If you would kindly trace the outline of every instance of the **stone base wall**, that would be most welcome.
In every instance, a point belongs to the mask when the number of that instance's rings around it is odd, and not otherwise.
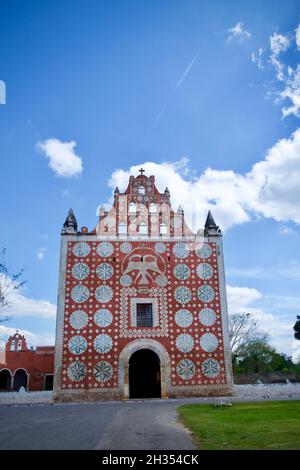
[[[128,400],[129,398],[122,393],[118,388],[114,390],[96,391],[87,390],[69,391],[60,391],[54,393],[54,401],[59,402],[80,402],[85,401],[85,402],[121,400]],[[230,386],[226,386],[224,387],[211,387],[179,388],[171,388],[165,396],[162,396],[162,399],[192,397],[215,397],[234,396],[234,389]],[[144,398],[140,399],[144,401]],[[149,400],[146,397],[145,400]]]

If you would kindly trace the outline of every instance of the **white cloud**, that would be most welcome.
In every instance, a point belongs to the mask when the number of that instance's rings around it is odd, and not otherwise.
[[[280,93],[280,97],[282,100],[289,99],[292,105],[287,106],[282,109],[283,118],[293,114],[297,117],[300,117],[300,65],[298,65],[295,70],[289,67],[289,71],[288,76],[285,80],[285,88]]]
[[[56,312],[56,305],[52,304],[48,300],[34,299],[26,296],[22,293],[24,290],[24,288],[11,290],[10,288],[11,293],[8,299],[9,303],[9,306],[1,310],[1,314],[11,316],[14,318],[17,317],[28,317],[51,318],[55,318]],[[13,287],[13,283],[10,279],[6,278],[6,282],[10,283]]]
[[[54,334],[34,333],[30,331],[23,329],[16,328],[10,326],[10,327],[4,324],[0,324],[0,350],[4,350],[8,338],[15,333],[17,329],[20,334],[24,335],[27,341],[27,345],[28,347],[32,346],[37,347],[35,346],[40,346],[55,345],[55,338]]]
[[[259,69],[261,69],[261,70],[265,68],[262,57],[264,50],[263,48],[259,48],[257,54],[256,54],[253,52],[252,51],[251,58],[252,62],[256,64]]]
[[[300,264],[297,260],[292,260],[284,264],[280,262],[278,265],[271,268],[263,268],[259,267],[247,268],[230,268],[226,271],[228,276],[232,276],[260,280],[270,280],[283,279],[287,280],[300,281]]]
[[[296,236],[298,236],[298,233],[290,227],[286,226],[287,225],[282,225],[279,229],[279,233],[282,235],[287,236],[291,235]]]
[[[42,142],[38,142],[36,145],[37,150],[43,151],[45,155],[49,160],[49,166],[54,172],[57,176],[66,177],[70,177],[79,175],[83,172],[82,160],[74,151],[76,145],[76,141],[64,142],[60,141],[59,139],[52,138],[46,140]]]
[[[62,190],[61,194],[63,198],[67,198],[69,197],[71,193],[70,190],[66,189],[65,189],[63,190]]]
[[[41,261],[44,257],[45,253],[47,250],[46,248],[42,247],[38,249],[37,252],[37,256],[38,260],[40,260]]]
[[[290,45],[290,42],[288,37],[280,34],[274,33],[273,34],[270,38],[270,48],[273,55],[276,56],[280,54],[278,53],[284,52],[287,50]]]
[[[185,158],[177,162],[165,162],[161,163],[147,162],[141,163],[148,175],[155,175],[158,188],[163,191],[167,185],[170,190],[172,205],[176,210],[180,203],[184,208],[186,219],[193,231],[203,228],[207,211],[211,210],[218,225],[224,230],[234,225],[247,222],[258,216],[268,217],[283,222],[291,220],[300,224],[300,128],[288,139],[282,139],[278,142],[268,151],[265,159],[255,164],[247,174],[240,174],[230,170],[225,171],[208,168],[199,176],[193,175],[188,166],[188,160]],[[118,186],[121,190],[125,190],[130,174],[137,174],[141,164],[133,166],[127,171],[120,169],[115,170],[109,181],[110,187]]]
[[[297,48],[300,49],[300,24],[299,24],[295,31],[295,37]]]
[[[238,313],[250,313],[257,323],[258,327],[267,332],[271,337],[271,343],[274,345],[278,352],[282,352],[294,355],[293,348],[294,350],[293,324],[293,320],[277,313],[275,314],[265,311],[261,306],[263,303],[265,297],[256,289],[245,287],[237,287],[227,286],[228,308],[229,314]],[[251,306],[254,302],[257,303],[255,307]]]
[[[236,25],[229,29],[228,30],[229,35],[227,39],[227,42],[234,40],[241,42],[250,38],[251,34],[246,30],[244,28],[244,23],[242,22],[238,22]]]

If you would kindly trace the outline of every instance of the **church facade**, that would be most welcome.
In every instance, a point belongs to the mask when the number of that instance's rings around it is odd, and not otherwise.
[[[57,315],[54,389],[56,400],[107,399],[195,396],[232,395],[232,378],[222,240],[221,232],[209,211],[204,229],[194,234],[186,224],[182,207],[175,211],[171,207],[168,187],[162,194],[157,189],[154,176],[147,177],[142,169],[137,177],[131,176],[124,194],[115,188],[113,207],[107,211],[101,206],[97,226],[91,232],[84,226],[79,231],[74,212],[70,210],[62,230],[58,303]]]

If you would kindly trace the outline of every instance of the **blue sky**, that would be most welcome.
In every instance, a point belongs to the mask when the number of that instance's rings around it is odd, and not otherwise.
[[[141,165],[155,174],[160,190],[167,183],[173,195],[173,203],[183,202],[187,206],[196,200],[200,223],[209,208],[224,231],[224,246],[230,311],[251,311],[272,336],[273,344],[281,351],[300,356],[291,328],[300,309],[300,258],[299,254],[300,194],[298,184],[300,177],[300,72],[297,68],[300,55],[300,28],[297,36],[300,14],[299,1],[230,2],[220,1],[75,1],[2,1],[0,19],[0,79],[6,83],[6,104],[0,105],[1,200],[2,208],[0,245],[7,247],[7,260],[12,271],[25,266],[26,288],[12,300],[12,320],[0,326],[0,337],[3,341],[14,328],[25,330],[32,344],[53,343],[55,324],[55,305],[57,294],[60,230],[69,208],[73,207],[80,226],[86,225],[91,229],[97,223],[96,210],[99,204],[109,202],[114,184],[124,185],[130,171]]]

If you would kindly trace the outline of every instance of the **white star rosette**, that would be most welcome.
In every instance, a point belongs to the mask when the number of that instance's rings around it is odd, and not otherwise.
[[[155,243],[154,249],[156,253],[161,254],[165,253],[166,249],[166,245],[165,244],[161,242],[156,242],[158,243]]]
[[[178,335],[178,336],[176,339],[176,346],[179,351],[185,353],[189,352],[193,349],[194,345],[194,340],[191,335],[183,333],[183,334]]]
[[[187,244],[183,242],[177,242],[173,247],[173,252],[176,257],[181,259],[186,258],[189,254],[189,250]]]
[[[102,308],[96,312],[94,316],[94,320],[97,325],[102,328],[105,328],[109,326],[112,322],[113,318],[112,314],[108,309]]]
[[[102,280],[109,280],[113,275],[114,270],[113,269],[112,265],[108,263],[101,263],[101,264],[97,266],[96,271],[97,276]]]
[[[204,285],[198,288],[198,297],[200,301],[205,302],[211,302],[214,298],[215,293],[212,287],[208,285]]]
[[[214,311],[210,308],[205,308],[199,311],[199,321],[205,326],[211,326],[215,323],[216,317],[216,315]]]
[[[72,269],[72,274],[75,279],[79,280],[83,280],[87,278],[89,274],[90,271],[88,265],[84,263],[78,263],[74,265]]]
[[[73,254],[78,257],[83,257],[87,256],[90,252],[90,246],[85,242],[79,242],[75,244],[73,248]]]
[[[179,377],[183,380],[190,380],[195,374],[195,366],[193,361],[188,359],[182,359],[177,365],[176,370]]]
[[[94,346],[95,350],[99,353],[104,354],[108,353],[111,349],[113,344],[112,339],[108,334],[101,334],[97,335],[94,341]]]
[[[179,303],[185,304],[191,301],[192,296],[191,292],[189,288],[184,286],[180,286],[176,288],[174,294],[176,301]]]
[[[113,291],[111,287],[104,285],[97,287],[95,291],[95,296],[98,301],[103,303],[107,303],[108,302],[112,299],[113,295]]]
[[[211,379],[217,377],[220,372],[220,366],[217,360],[209,358],[210,359],[205,360],[202,365],[202,371],[205,376]]]
[[[82,336],[78,335],[71,337],[68,343],[68,348],[71,353],[77,355],[84,353],[87,347],[87,343],[86,339]]]
[[[109,242],[102,242],[98,244],[97,251],[98,255],[102,257],[108,257],[112,255],[114,250],[113,247],[113,245]]]
[[[181,309],[177,311],[175,315],[175,321],[178,326],[182,328],[186,328],[190,326],[192,324],[193,320],[193,316],[191,312],[189,310],[185,309]]]
[[[89,290],[87,287],[80,284],[74,287],[71,292],[71,296],[74,301],[78,303],[82,303],[86,301],[89,297]]]
[[[133,282],[131,276],[127,274],[125,274],[120,277],[120,284],[124,287],[129,287],[132,283]]]
[[[189,267],[185,264],[180,263],[182,264],[177,264],[174,268],[174,275],[177,279],[182,280],[186,280],[188,279],[190,275],[190,271]]]
[[[124,243],[121,243],[120,247],[120,251],[124,254],[125,254],[129,253],[132,249],[132,247],[131,243],[127,242],[122,242]]]
[[[78,362],[77,361],[72,363],[68,366],[67,373],[68,376],[71,381],[78,382],[83,381],[85,377],[85,369],[86,371],[85,365],[84,363]]]
[[[77,330],[79,330],[83,328],[87,325],[88,321],[88,316],[84,311],[80,310],[75,310],[70,316],[69,322],[70,322],[71,327]]]
[[[218,340],[216,336],[214,334],[210,333],[206,333],[202,335],[200,339],[200,345],[203,350],[210,353],[215,351],[217,349],[218,345]]]
[[[210,264],[204,263],[202,263],[197,266],[197,270],[196,271],[199,278],[203,280],[207,280],[211,278],[213,275],[213,270]]]
[[[162,275],[158,275],[155,280],[158,286],[163,287],[165,287],[167,285],[168,281],[166,276],[161,274]]]
[[[210,257],[212,253],[212,251],[211,247],[207,244],[205,243],[196,250],[197,255],[200,257],[205,259]]]
[[[111,365],[106,361],[101,361],[95,365],[94,370],[95,379],[99,382],[104,382],[104,383],[110,380],[112,376],[113,372],[113,369]]]

